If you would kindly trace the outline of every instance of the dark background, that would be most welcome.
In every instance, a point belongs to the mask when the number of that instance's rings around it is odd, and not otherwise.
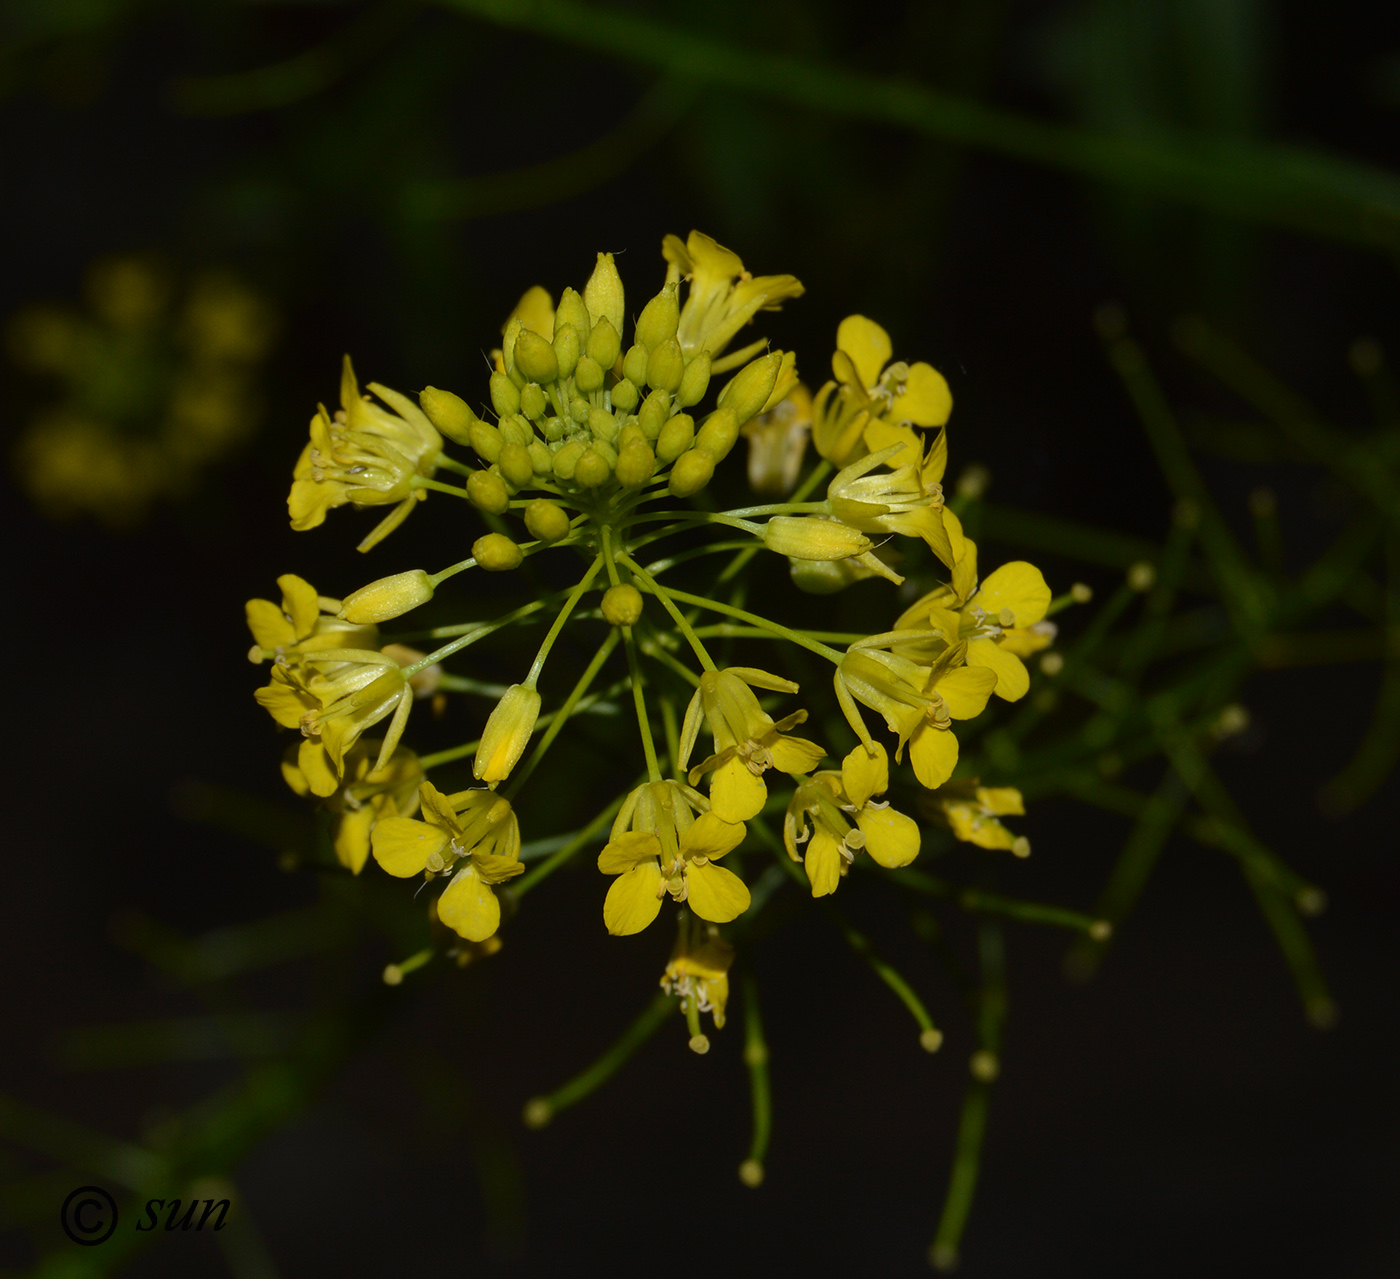
[[[953,465],[987,465],[996,501],[1161,539],[1172,502],[1090,324],[1100,303],[1121,304],[1179,403],[1214,404],[1220,394],[1175,355],[1165,336],[1178,314],[1208,314],[1348,430],[1369,424],[1367,399],[1346,363],[1354,339],[1396,340],[1394,263],[1375,249],[1226,219],[1057,171],[715,86],[697,88],[675,121],[610,164],[477,186],[444,216],[440,184],[554,160],[617,128],[652,82],[646,68],[449,12],[324,4],[172,6],[13,6],[0,74],[1,313],[41,299],[76,302],[88,263],[105,253],[158,250],[183,269],[225,263],[260,285],[283,315],[260,438],[182,503],[125,532],[42,520],[13,486],[4,493],[11,742],[0,932],[6,1095],[118,1138],[137,1139],[238,1077],[229,1061],[74,1070],[69,1028],[195,1014],[200,1002],[119,943],[135,913],[192,935],[315,902],[319,882],[207,814],[196,785],[234,793],[251,824],[303,820],[275,771],[280,742],[252,701],[240,604],[292,570],[337,593],[370,576],[349,550],[368,522],[340,511],[312,535],[287,530],[284,490],[312,405],[334,395],[340,353],[390,386],[474,388],[501,320],[526,285],[582,285],[596,249],[616,250],[631,299],[661,281],[661,234],[707,229],[758,271],[793,271],[809,290],[765,328],[817,372],[840,317],[862,310],[947,374],[955,395]],[[315,960],[269,968],[243,984],[248,1006],[298,1017],[329,999],[369,1004],[362,1041],[289,1122],[258,1141],[231,1174],[265,1252],[221,1256],[207,1238],[179,1237],[131,1262],[130,1274],[361,1273],[459,1268],[488,1274],[695,1273],[833,1269],[919,1273],[941,1201],[972,1035],[967,1015],[882,899],[853,885],[843,904],[914,978],[950,1037],[938,1057],[921,1054],[906,1016],[815,915],[796,920],[745,956],[762,987],[775,1087],[775,1135],[759,1191],[734,1177],[749,1136],[739,1017],[702,1060],[670,1026],[603,1091],[537,1134],[519,1127],[519,1107],[590,1061],[648,999],[670,938],[608,939],[596,921],[603,888],[586,864],[538,890],[492,963],[373,994],[392,945],[374,935]],[[1059,977],[1064,934],[1012,930],[1011,1013],[978,1199],[962,1250],[969,1275],[1394,1274],[1400,1268],[1394,1098],[1394,797],[1385,789],[1344,822],[1323,818],[1314,796],[1356,746],[1380,679],[1374,663],[1279,672],[1249,687],[1254,728],[1220,766],[1260,835],[1331,897],[1312,931],[1341,1013],[1332,1031],[1312,1031],[1234,864],[1176,840],[1096,982],[1072,987]],[[1366,5],[1100,4],[716,4],[685,19],[716,38],[924,83],[1041,118],[1130,135],[1162,125],[1295,144],[1394,168],[1400,45]],[[1050,800],[1025,823],[1037,852],[1004,887],[1088,909],[1127,829],[1121,821]],[[369,32],[322,87],[268,109],[196,115],[181,78],[262,67],[338,40],[357,21]],[[1260,482],[1279,492],[1291,562],[1303,564],[1335,531],[1334,494],[1314,470],[1211,462],[1205,471],[1231,520]],[[457,513],[433,503],[378,553],[373,571],[395,572],[411,547],[464,545]],[[13,1206],[43,1176],[56,1204],[86,1176],[16,1145],[0,1155]],[[0,1261],[18,1273],[64,1242],[48,1225],[4,1236]],[[7,375],[5,430],[17,430],[38,389]],[[1052,586],[1114,577],[1047,558]]]

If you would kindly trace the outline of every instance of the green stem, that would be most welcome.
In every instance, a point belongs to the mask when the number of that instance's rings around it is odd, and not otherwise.
[[[745,974],[742,989],[745,1018],[745,1037],[744,1060],[749,1072],[752,1110],[752,1136],[748,1156],[738,1172],[744,1183],[754,1188],[761,1183],[764,1173],[764,1162],[771,1132],[771,1094],[768,1047],[765,1039],[758,997],[757,984],[751,974]]]
[[[596,837],[601,830],[610,824],[626,798],[625,794],[615,799],[567,843],[532,870],[520,877],[509,889],[516,900],[522,897],[538,883],[572,858],[579,850]]]
[[[540,647],[529,672],[523,683],[525,687],[534,689],[549,654],[571,613],[603,567],[603,557],[600,553],[595,558],[585,574],[570,592]]]
[[[695,634],[691,625],[675,605],[670,588],[664,588],[644,569],[627,554],[619,552],[616,559],[631,571],[664,606],[691,647],[704,670],[712,671],[717,669],[706,648]]]
[[[844,654],[820,642],[809,639],[802,633],[760,616],[707,598],[672,588],[665,588],[674,599],[711,611],[732,617],[760,628],[775,636],[797,644],[828,659],[838,665],[844,660]],[[693,633],[687,625],[688,638]],[[714,669],[713,664],[708,664],[706,669]]]

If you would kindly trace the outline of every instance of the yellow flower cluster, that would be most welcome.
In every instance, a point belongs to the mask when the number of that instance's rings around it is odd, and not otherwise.
[[[375,546],[430,494],[466,501],[487,525],[464,557],[436,571],[405,568],[333,600],[292,574],[279,579],[281,601],[251,600],[252,659],[272,666],[258,699],[278,723],[302,734],[283,767],[294,790],[320,797],[334,815],[336,856],[357,874],[370,856],[391,876],[444,881],[432,915],[472,948],[497,944],[502,896],[526,865],[515,799],[571,716],[628,691],[637,716],[640,778],[582,833],[612,825],[596,864],[611,881],[601,901],[604,926],[618,936],[645,930],[671,901],[680,904],[677,947],[661,981],[685,1011],[700,1052],[699,1012],[723,1025],[733,947],[718,929],[742,917],[756,898],[737,871],[755,828],[802,868],[812,897],[831,895],[862,853],[887,871],[907,866],[921,851],[920,823],[896,807],[927,791],[914,810],[981,848],[1029,851],[999,820],[1024,811],[1017,792],[953,776],[960,755],[954,724],[981,714],[991,697],[1019,700],[1030,686],[1023,658],[1051,643],[1050,592],[1037,568],[1017,560],[978,580],[977,548],[943,498],[950,390],[930,364],[895,361],[889,335],[869,318],[851,315],[839,325],[831,378],[813,395],[798,382],[794,357],[758,339],[729,351],[746,325],[804,291],[792,275],[753,276],[733,252],[698,232],[664,240],[665,279],[626,335],[624,289],[612,256],[602,253],[582,291],[529,289],[505,324],[482,404],[431,386],[412,399],[374,382],[363,395],[347,358],[337,412],[316,411],[288,499],[294,529],[315,528],[338,506],[391,508],[360,546]],[[796,587],[821,595],[873,577],[897,584],[916,572],[933,586],[886,630],[840,642],[675,583],[677,565],[728,553],[724,582],[764,549],[785,558]],[[444,582],[465,571],[509,572],[546,550],[578,566],[573,587],[529,597],[505,616],[429,627],[430,653],[382,642],[378,627],[442,597]],[[799,645],[832,665],[836,699],[856,740],[837,768],[821,769],[828,747],[795,732],[809,719],[795,681],[761,667],[716,662],[706,642],[720,638]],[[421,759],[400,743],[414,700],[453,692],[494,698],[477,740]],[[445,663],[500,630],[549,623],[528,666],[505,689],[445,671]],[[749,478],[767,504],[715,511],[692,502],[743,435],[750,439]],[[564,628],[600,628],[598,653],[568,695],[544,679]],[[472,756],[471,787],[441,790],[424,775]],[[592,688],[621,646],[628,672],[610,691]],[[862,708],[876,712],[896,739],[893,754],[872,736]],[[651,560],[655,543],[685,535],[690,549]],[[801,479],[809,435],[819,461]],[[717,374],[733,374],[705,409]],[[712,749],[693,763],[702,728]],[[912,778],[895,771],[908,749]]]
[[[116,527],[139,523],[157,500],[183,497],[205,469],[227,455],[251,435],[261,415],[257,378],[275,330],[275,316],[264,297],[226,272],[206,272],[180,280],[159,262],[138,257],[122,257],[97,261],[88,273],[86,311],[51,305],[29,307],[9,318],[4,336],[12,362],[52,387],[15,445],[14,460],[20,481],[39,510],[58,520],[87,514]]]

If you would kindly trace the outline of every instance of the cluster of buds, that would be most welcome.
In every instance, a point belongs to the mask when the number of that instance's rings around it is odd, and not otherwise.
[[[293,527],[313,528],[339,505],[391,507],[360,549],[376,544],[432,493],[468,502],[486,525],[464,558],[437,571],[405,568],[333,600],[292,575],[280,579],[282,602],[250,601],[254,661],[272,661],[272,676],[257,698],[279,723],[302,734],[284,766],[293,789],[322,798],[335,816],[337,856],[355,874],[372,859],[391,876],[444,881],[431,918],[478,956],[497,944],[502,898],[527,864],[515,799],[571,717],[611,698],[635,707],[642,779],[585,824],[572,852],[612,821],[596,865],[611,880],[599,903],[609,933],[637,934],[675,902],[680,941],[661,981],[683,1009],[699,1052],[701,1011],[722,1026],[733,946],[718,930],[749,913],[757,896],[741,874],[755,832],[819,898],[834,893],[852,866],[897,871],[919,856],[924,832],[907,808],[981,848],[1029,851],[999,820],[1023,812],[1019,794],[959,776],[956,724],[1029,690],[1024,658],[1053,641],[1050,592],[1037,568],[1017,560],[978,580],[977,548],[943,498],[951,394],[932,365],[893,361],[889,335],[869,318],[851,315],[839,325],[831,378],[813,395],[799,382],[794,357],[759,340],[728,350],[747,324],[804,291],[793,276],[752,276],[732,252],[698,232],[664,239],[665,281],[640,309],[627,342],[623,285],[611,255],[601,254],[582,291],[528,290],[506,322],[483,403],[429,386],[413,400],[376,383],[362,396],[347,359],[337,413],[318,410],[291,489]],[[873,577],[897,585],[916,574],[931,587],[884,632],[840,638],[792,627],[750,607],[676,585],[675,566],[712,553],[731,553],[721,583],[765,550],[783,558],[797,588],[823,595]],[[580,569],[574,586],[527,600],[508,614],[428,629],[438,646],[426,654],[380,637],[379,627],[435,599],[446,580],[469,570],[508,572],[542,551],[560,552]],[[758,666],[717,663],[706,642],[796,644],[831,664],[835,696],[854,738],[831,769],[827,745],[796,734],[809,712],[780,702],[801,693],[796,681]],[[400,740],[415,699],[449,693],[494,698],[476,741],[420,758]],[[550,623],[527,668],[505,689],[443,667],[502,629]],[[689,504],[743,436],[750,442],[750,477],[767,503],[713,512]],[[551,651],[565,627],[598,628],[596,655],[570,693],[547,678]],[[470,786],[441,789],[427,778],[472,756]],[[654,543],[690,533],[690,551],[647,561]],[[621,647],[627,674],[608,690],[593,687]],[[893,752],[872,735],[868,709],[894,734]],[[800,478],[809,435],[818,463]],[[713,749],[693,763],[705,727]],[[384,722],[375,744],[362,735]],[[785,809],[779,833],[766,824]]]

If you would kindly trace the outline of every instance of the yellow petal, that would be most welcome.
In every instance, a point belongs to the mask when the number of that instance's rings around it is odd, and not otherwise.
[[[394,876],[406,878],[422,873],[431,854],[440,852],[447,845],[449,838],[447,832],[419,820],[400,817],[392,817],[378,823],[374,828],[371,838],[372,851],[376,860],[386,872]]]
[[[971,640],[968,646],[966,660],[969,666],[985,667],[996,675],[995,693],[1004,700],[1011,701],[1019,700],[1029,689],[1029,677],[1025,665],[1019,657],[994,640],[987,638]]]
[[[555,315],[552,297],[542,286],[536,285],[529,289],[520,299],[509,318],[519,317],[526,328],[548,341],[552,341]]]
[[[741,759],[733,757],[716,769],[711,779],[710,796],[712,813],[725,822],[738,823],[746,822],[757,815],[763,807],[767,797],[766,787],[762,777],[751,772]]]
[[[258,703],[269,712],[279,725],[289,728],[298,728],[303,714],[314,706],[314,701],[275,675],[271,683],[255,691],[254,696]]]
[[[618,875],[623,874],[648,861],[656,862],[662,852],[659,838],[651,831],[623,832],[610,841],[598,855],[598,869],[606,874]]]
[[[932,492],[931,486],[942,482],[946,469],[948,451],[946,430],[939,430],[929,447],[928,453],[924,456],[920,465],[920,480],[926,492]]]
[[[861,315],[853,315],[845,318],[838,328],[836,347],[849,356],[859,375],[861,388],[870,388],[875,386],[885,365],[889,363],[892,353],[891,341],[885,330],[873,321]]]
[[[995,788],[977,788],[976,797],[979,804],[991,813],[998,815],[1024,815],[1025,811],[1023,796],[1018,789],[1011,787],[999,787]]]
[[[454,877],[437,901],[438,919],[465,939],[474,942],[484,941],[496,932],[500,921],[500,905],[491,887],[483,882],[473,865],[469,865]]]
[[[808,740],[780,735],[769,747],[774,767],[783,772],[792,774],[808,772],[825,757],[826,753],[822,747]]]
[[[862,807],[874,796],[882,793],[888,788],[888,758],[884,747],[876,742],[872,751],[860,744],[843,760],[842,783],[849,801],[858,808]]]
[[[986,612],[991,620],[1000,622],[1003,626],[1024,627],[1032,625],[1044,617],[1051,600],[1051,592],[1039,569],[1025,561],[1013,561],[998,568],[985,579],[971,602]],[[1010,610],[1011,620],[1002,620],[1003,610]]]
[[[693,913],[703,919],[717,923],[730,922],[749,907],[751,899],[749,891],[737,875],[714,863],[701,866],[688,866],[686,871],[687,901]]]
[[[986,667],[964,666],[946,672],[938,679],[936,690],[944,699],[951,717],[955,719],[970,719],[978,715],[985,709],[986,703],[997,683],[997,675]]]
[[[892,869],[908,865],[916,858],[920,850],[920,835],[917,823],[911,818],[891,808],[866,809],[857,815],[857,824],[866,837],[865,851],[881,866]]]
[[[841,843],[828,831],[818,826],[809,844],[804,859],[804,866],[811,885],[812,897],[818,897],[833,894],[839,884],[842,861]]]
[[[441,791],[429,781],[424,780],[419,787],[420,802],[425,820],[446,831],[456,832],[460,829],[453,806]]]
[[[376,814],[372,807],[366,805],[358,810],[346,812],[341,818],[336,831],[333,848],[339,862],[358,876],[369,857],[371,842],[371,830],[375,823]]]
[[[949,418],[952,407],[952,397],[945,378],[929,364],[920,362],[911,366],[904,393],[893,401],[890,412],[897,418],[905,418],[921,426],[942,426]]]
[[[952,585],[957,598],[962,601],[966,601],[976,588],[977,578],[977,547],[973,540],[963,535],[963,551],[954,562],[952,574]],[[947,516],[952,513],[945,510],[945,529],[948,526]],[[950,532],[950,541],[955,540]]]
[[[650,859],[620,875],[612,884],[605,899],[603,912],[605,925],[611,934],[620,936],[638,933],[650,924],[660,911],[661,903],[658,891],[661,880],[660,869],[655,861]]]
[[[335,793],[340,783],[340,776],[335,764],[320,741],[304,737],[298,748],[298,766],[312,794],[321,797],[327,797]]]
[[[919,434],[906,424],[890,422],[882,418],[873,418],[867,423],[864,434],[864,443],[871,453],[877,453],[889,447],[898,447],[899,451],[890,455],[887,464],[891,469],[906,465],[920,465],[922,457],[922,446]]]
[[[1013,628],[1003,631],[1001,646],[1007,651],[1024,659],[1051,646],[1056,638],[1056,628],[1054,623],[1045,622],[1030,628]]]
[[[745,837],[746,827],[741,823],[731,823],[723,820],[712,811],[698,817],[681,839],[680,851],[690,857],[704,857],[714,859],[722,857],[739,845]]]
[[[312,586],[299,576],[292,574],[284,574],[277,579],[283,597],[282,601],[285,612],[290,616],[292,625],[298,638],[309,634],[318,618],[320,610],[317,592]]]
[[[951,775],[958,759],[958,744],[952,730],[940,730],[925,724],[913,734],[909,744],[911,764],[920,783],[928,789],[934,789],[946,782]]]
[[[270,601],[262,599],[247,600],[245,611],[247,624],[258,646],[264,650],[292,644],[296,641],[296,635],[292,625],[278,607]]]

